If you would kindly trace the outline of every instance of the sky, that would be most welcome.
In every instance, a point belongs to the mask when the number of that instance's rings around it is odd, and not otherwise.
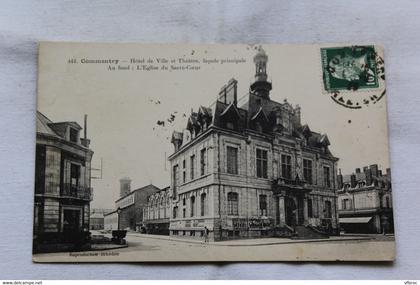
[[[246,95],[253,80],[255,69],[253,58],[256,53],[255,46],[245,45],[180,45],[100,44],[78,44],[52,43],[41,46],[39,64],[38,95],[38,110],[55,122],[64,121],[77,121],[82,127],[84,114],[88,115],[88,138],[92,140],[90,146],[94,153],[91,166],[98,169],[103,159],[102,179],[93,179],[94,197],[91,208],[114,208],[114,201],[119,197],[119,178],[130,177],[132,181],[131,189],[135,189],[151,183],[159,187],[169,186],[170,180],[169,165],[166,159],[174,151],[170,139],[173,130],[182,130],[192,109],[197,112],[199,105],[208,106],[216,100],[220,88],[233,77],[238,81],[238,98]],[[281,102],[285,99],[294,106],[298,103],[301,108],[302,124],[307,123],[313,131],[327,134],[331,143],[330,150],[339,159],[338,166],[344,174],[353,172],[355,168],[377,163],[381,169],[389,168],[386,105],[386,96],[377,103],[357,110],[346,108],[337,104],[323,90],[319,46],[303,45],[262,45],[268,56],[267,73],[273,87],[269,97],[273,100]],[[108,64],[82,64],[82,59],[99,60],[118,59],[121,67],[127,66],[131,59],[144,59],[154,59],[153,65],[160,67],[155,58],[165,58],[170,61],[165,66],[199,66],[200,70],[141,70],[137,70],[137,64],[133,66],[134,70],[108,70]],[[186,60],[216,59],[219,63],[179,64],[179,58]],[[242,63],[220,63],[225,59],[241,59]],[[100,176],[99,171],[94,171],[91,176]],[[157,121],[165,121],[165,126],[158,125]],[[76,64],[69,63],[69,59],[76,59]],[[170,123],[171,113],[176,117]],[[171,59],[175,60],[175,64],[170,64]]]

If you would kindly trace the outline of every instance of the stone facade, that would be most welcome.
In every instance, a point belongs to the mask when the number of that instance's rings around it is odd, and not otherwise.
[[[117,230],[118,230],[118,214],[116,210],[104,214],[104,230],[108,231]]]
[[[169,235],[169,221],[171,214],[171,206],[170,189],[171,188],[167,187],[149,196],[148,200],[147,207],[143,209],[143,217],[144,231],[150,234],[154,234]]]
[[[93,230],[103,230],[104,228],[104,215],[100,213],[94,213],[90,215],[90,229]]]
[[[271,82],[267,81],[266,69],[268,58],[262,48],[254,58],[256,67],[255,82],[251,85],[247,102],[239,107],[237,97],[237,80],[231,79],[220,91],[217,101],[210,108],[201,106],[198,111],[191,113],[185,130],[173,133],[172,140],[176,152],[169,157],[171,168],[171,214],[169,230],[171,235],[193,238],[202,238],[204,227],[208,227],[210,240],[215,240],[269,236],[290,236],[299,232],[299,227],[304,227],[325,233],[333,234],[338,232],[336,181],[337,158],[332,155],[328,147],[330,143],[327,135],[311,131],[308,125],[302,125],[300,117],[301,110],[298,104],[294,107],[286,101],[281,103],[270,100]]]
[[[92,198],[91,178],[90,167],[93,152],[89,147],[90,140],[86,139],[86,131],[84,138],[80,138],[81,127],[75,122],[66,122],[54,123],[38,111],[37,114],[36,160],[35,187],[34,230],[35,251],[38,244],[58,242],[67,243],[79,243],[88,238],[89,230],[90,202]]]
[[[369,166],[363,167],[363,169],[357,168],[354,173],[347,175],[339,174],[337,179],[338,183],[338,204],[340,223],[341,229],[346,232],[353,233],[394,233],[393,218],[391,172],[389,167],[384,175],[378,168],[378,165],[374,164]]]
[[[115,208],[120,210],[118,220],[119,218],[119,229],[126,230],[139,231],[143,223],[143,210],[147,205],[147,201],[149,196],[161,190],[152,184],[139,188],[127,193],[125,190],[127,186],[126,182],[130,180],[125,179],[120,179],[121,185],[120,193],[125,195],[121,197],[115,201]],[[127,187],[130,189],[130,186]]]
[[[93,230],[103,230],[104,228],[104,215],[113,211],[112,209],[94,208],[90,210],[90,229]]]

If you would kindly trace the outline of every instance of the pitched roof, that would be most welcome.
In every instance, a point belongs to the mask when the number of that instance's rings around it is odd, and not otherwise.
[[[93,218],[104,218],[104,214],[98,213],[94,213],[90,215],[91,220]]]
[[[53,131],[53,129],[48,125],[53,123],[51,120],[41,113],[42,112],[37,111],[36,118],[37,116],[36,131],[38,133],[40,133],[58,137],[60,137],[57,133]]]
[[[54,136],[59,137],[63,139],[66,126],[70,125],[73,129],[74,128],[78,130],[81,130],[82,128],[78,123],[73,121],[63,122],[53,122],[43,114],[41,112],[37,111],[37,123],[36,125],[37,133],[40,133]]]
[[[239,112],[237,107],[232,103],[230,103],[220,115],[221,116],[223,116],[227,114],[232,110],[236,111],[233,113],[239,116],[237,117],[241,117],[241,116]]]
[[[265,113],[262,107],[261,106],[257,112],[253,117],[252,115],[251,121],[254,120],[256,120],[258,118],[262,118],[268,122],[269,121],[268,118]]]
[[[141,191],[150,191],[154,193],[155,193],[161,190],[161,189],[152,184],[151,184],[144,186],[133,190],[129,193],[117,199],[116,202],[136,192]]]

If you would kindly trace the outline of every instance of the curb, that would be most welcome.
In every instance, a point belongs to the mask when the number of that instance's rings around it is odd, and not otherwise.
[[[116,245],[111,247],[105,248],[92,248],[88,251],[99,251],[110,250],[124,248],[128,247],[128,244],[124,244],[126,245]]]
[[[334,239],[323,239],[301,240],[292,240],[273,242],[265,243],[247,244],[241,243],[243,244],[218,244],[218,242],[213,242],[207,243],[208,245],[215,246],[259,246],[283,244],[309,243],[322,242],[338,242],[351,241],[370,240],[374,240],[376,237],[362,237],[352,237],[340,239],[332,238]],[[141,237],[153,239],[172,241],[188,243],[201,244],[207,244],[200,241],[190,240],[176,239],[166,238],[162,238],[154,236],[131,234],[133,236]]]

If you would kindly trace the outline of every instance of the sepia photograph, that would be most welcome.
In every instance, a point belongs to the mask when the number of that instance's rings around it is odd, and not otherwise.
[[[119,44],[43,42],[39,45],[33,221],[33,262],[217,262],[240,261],[391,261],[395,259],[395,247],[391,169],[389,158],[384,52],[382,46],[349,44],[306,45],[240,44]]]

